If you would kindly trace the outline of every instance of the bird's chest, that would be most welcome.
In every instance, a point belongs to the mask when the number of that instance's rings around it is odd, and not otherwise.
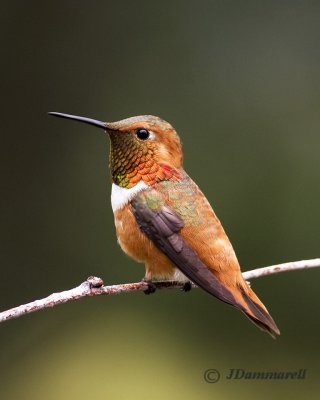
[[[127,205],[118,210],[114,211],[114,218],[117,237],[118,242],[122,249],[125,253],[139,262],[143,262],[147,260],[152,252],[153,244],[141,231],[138,225],[132,212],[131,205],[127,203]]]
[[[186,280],[185,276],[177,271],[175,267],[172,263],[154,244],[140,229],[133,214],[130,203],[114,213],[116,231],[119,245],[125,253],[137,261],[145,264],[146,268],[146,273],[145,277],[149,280],[154,279],[171,279],[185,282]]]

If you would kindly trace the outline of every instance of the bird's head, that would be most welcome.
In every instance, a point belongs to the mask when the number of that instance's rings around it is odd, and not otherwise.
[[[163,180],[174,180],[179,179],[180,175],[179,170],[182,166],[182,148],[180,139],[174,128],[167,122],[158,117],[149,115],[139,116],[129,118],[115,122],[103,122],[93,119],[66,114],[51,112],[50,115],[76,120],[102,128],[108,133],[111,141],[110,160],[110,168],[113,182],[119,186],[129,188],[134,186],[142,180],[147,184],[150,185]]]

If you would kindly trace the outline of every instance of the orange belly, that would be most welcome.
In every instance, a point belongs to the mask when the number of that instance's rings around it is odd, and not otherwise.
[[[174,266],[174,265],[153,243],[144,233],[142,233],[136,221],[131,209],[131,205],[129,204],[114,212],[116,231],[118,242],[124,252],[138,262],[144,263],[146,270],[145,278],[148,280],[173,280],[185,282],[189,280]]]

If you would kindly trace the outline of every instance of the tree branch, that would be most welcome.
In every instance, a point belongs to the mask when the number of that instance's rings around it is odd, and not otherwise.
[[[72,289],[52,294],[48,297],[19,306],[0,313],[0,323],[20,316],[46,308],[53,307],[60,304],[88,296],[107,295],[124,293],[136,291],[142,291],[148,289],[148,284],[144,282],[131,283],[107,286],[105,286],[101,278],[94,277],[90,277],[78,286]],[[320,258],[316,259],[306,260],[286,263],[257,269],[245,272],[243,274],[244,279],[249,280],[272,274],[283,272],[320,267]],[[183,284],[172,281],[155,282],[157,289],[173,289],[182,288]],[[193,289],[197,286],[192,284]]]

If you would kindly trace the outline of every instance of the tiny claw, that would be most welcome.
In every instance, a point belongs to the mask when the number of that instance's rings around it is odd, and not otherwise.
[[[192,283],[189,281],[187,282],[185,282],[181,289],[182,291],[187,292],[191,291],[192,287]]]
[[[155,292],[157,288],[155,284],[151,281],[144,281],[147,283],[148,287],[144,292],[147,296],[148,295],[155,293]]]

